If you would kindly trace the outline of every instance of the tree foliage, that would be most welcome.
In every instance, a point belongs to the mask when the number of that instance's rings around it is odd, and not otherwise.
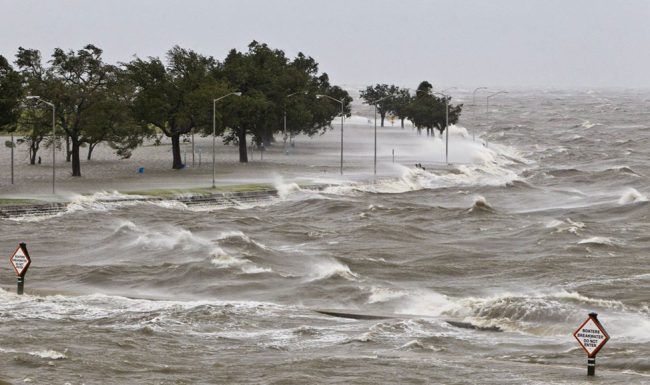
[[[247,137],[257,144],[271,145],[277,133],[285,132],[283,122],[289,135],[303,134],[312,136],[332,128],[332,120],[341,114],[341,105],[326,98],[318,99],[316,95],[326,95],[343,102],[343,116],[349,116],[352,99],[345,90],[330,84],[328,74],[319,72],[318,64],[313,58],[300,53],[291,59],[281,50],[253,41],[243,53],[232,49],[221,63],[210,57],[176,46],[169,50],[163,60],[156,57],[140,58],[118,65],[103,63],[101,49],[90,44],[77,51],[55,49],[49,61],[43,62],[39,50],[19,48],[16,58],[17,73],[3,57],[0,61],[3,94],[0,116],[3,126],[16,123],[20,116],[22,126],[28,133],[23,141],[30,144],[33,163],[41,143],[48,136],[51,129],[46,106],[35,100],[29,103],[30,109],[17,113],[23,85],[28,93],[54,104],[56,111],[56,130],[64,135],[73,176],[81,176],[80,148],[87,145],[89,161],[97,144],[105,142],[113,148],[118,156],[125,158],[147,137],[161,133],[171,138],[173,159],[172,168],[183,168],[180,147],[181,137],[194,132],[211,136],[214,122],[217,132],[227,142],[238,143],[241,162],[247,162]],[[213,114],[213,100],[237,91],[242,96],[220,99]],[[20,92],[9,102],[9,84],[17,85]]]
[[[7,131],[14,131],[20,114],[20,106],[23,93],[22,80],[20,74],[15,70],[4,56],[0,55],[0,129]]]
[[[106,142],[120,158],[130,158],[133,149],[142,143],[143,138],[151,135],[153,131],[150,126],[138,124],[133,114],[134,88],[130,86],[126,79],[125,71],[117,69],[108,75],[106,86],[96,95],[96,101],[88,111],[88,116],[84,123],[84,132],[83,141],[88,145],[87,160],[91,159],[94,148],[101,142]]]
[[[442,135],[446,127],[446,121],[445,110],[451,98],[436,95],[433,90],[433,86],[427,81],[423,81],[419,85],[411,103],[406,106],[405,111],[407,116],[419,130],[426,128],[428,133],[433,133],[433,129],[437,128]],[[462,108],[462,104],[456,106],[449,104],[449,124],[456,124],[459,118]]]
[[[384,121],[387,113],[391,111],[394,104],[393,98],[399,95],[399,89],[396,85],[377,84],[376,85],[368,87],[360,92],[360,97],[364,100],[366,104],[371,105],[376,107],[381,119],[381,127],[384,127]]]
[[[165,64],[158,58],[151,57],[146,60],[137,58],[125,65],[126,74],[134,89],[134,97],[132,112],[134,118],[144,130],[151,126],[161,131],[172,140],[173,168],[180,169],[184,167],[181,159],[180,144],[180,136],[198,128],[205,131],[211,126],[211,100],[227,92],[227,88],[217,82],[213,74],[216,64],[213,58],[204,56],[192,51],[175,46],[168,51]]]
[[[408,117],[408,106],[413,102],[413,98],[410,94],[409,90],[400,88],[397,92],[391,99],[389,108],[390,112],[400,119],[401,123],[401,127],[404,128],[404,122]]]
[[[238,142],[240,162],[247,162],[248,158],[247,153],[246,138],[249,134],[256,144],[270,144],[274,134],[283,130],[282,124],[286,110],[287,130],[293,135],[301,132],[311,136],[328,128],[333,118],[340,113],[340,105],[336,106],[316,99],[315,95],[324,94],[344,101],[344,113],[349,115],[351,99],[345,90],[330,85],[327,74],[318,75],[318,65],[314,59],[301,53],[293,60],[289,60],[283,51],[271,48],[265,44],[253,41],[246,52],[231,50],[217,73],[217,77],[242,93],[241,97],[231,101],[224,107],[223,123],[225,142]]]

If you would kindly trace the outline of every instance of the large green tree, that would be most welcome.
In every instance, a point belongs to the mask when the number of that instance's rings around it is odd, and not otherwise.
[[[401,122],[401,128],[404,128],[404,122],[408,117],[408,107],[413,100],[409,90],[400,88],[395,95],[391,98],[390,103],[389,109]]]
[[[88,146],[87,159],[90,160],[94,150],[98,144],[105,142],[122,158],[130,158],[133,149],[142,143],[143,138],[152,135],[153,131],[150,126],[138,124],[132,113],[135,90],[127,80],[125,71],[117,69],[108,76],[106,87],[97,95],[97,99],[88,112],[88,117],[84,123],[84,133],[83,140]]]
[[[246,140],[249,135],[256,144],[270,144],[274,134],[283,130],[283,119],[286,110],[287,128],[291,135],[302,133],[313,135],[330,127],[330,122],[340,111],[340,107],[316,99],[316,94],[325,94],[345,101],[345,113],[349,115],[350,98],[347,92],[337,87],[332,87],[326,74],[318,74],[318,65],[315,60],[300,53],[292,60],[288,59],[283,51],[271,48],[265,44],[253,41],[246,52],[231,50],[219,70],[217,76],[242,92],[242,97],[231,100],[229,104],[230,108],[224,108],[223,127],[230,127],[225,132],[225,142],[238,142],[240,162],[248,162]]]
[[[84,141],[84,123],[92,114],[93,108],[100,100],[100,95],[105,89],[111,74],[116,71],[116,67],[104,63],[102,59],[102,49],[90,44],[77,51],[69,50],[55,49],[49,67],[45,68],[42,63],[39,50],[19,48],[16,62],[24,75],[28,85],[28,89],[32,95],[37,95],[53,103],[56,107],[56,119],[59,127],[65,133],[71,144],[70,153],[72,164],[72,176],[81,176],[80,149]]]
[[[15,130],[20,114],[20,106],[23,95],[22,79],[20,74],[15,70],[4,56],[0,55],[0,130],[11,131]]]
[[[287,117],[287,129],[291,136],[303,134],[311,137],[332,128],[331,124],[333,119],[341,113],[340,105],[326,100],[317,99],[316,95],[323,94],[344,101],[344,115],[348,117],[351,113],[351,105],[352,99],[349,94],[338,86],[332,86],[326,73],[319,74],[318,63],[311,57],[299,53],[289,64],[289,74],[298,80],[292,89],[296,90],[294,96],[286,99]]]
[[[207,131],[212,121],[212,100],[228,92],[227,87],[217,82],[213,74],[217,64],[213,58],[204,56],[192,51],[175,46],[167,52],[166,63],[157,58],[150,57],[146,60],[138,58],[124,65],[128,76],[136,91],[134,96],[132,113],[135,119],[144,127],[153,126],[171,138],[173,159],[172,166],[175,170],[185,167],[181,158],[180,137],[197,129]]]
[[[446,118],[445,113],[446,103],[451,102],[451,96],[444,97],[435,93],[431,84],[427,81],[422,81],[419,86],[411,102],[406,109],[406,113],[408,117],[418,129],[418,133],[423,128],[427,128],[427,134],[433,135],[433,129],[437,128],[442,135],[446,127]],[[449,103],[449,124],[456,124],[459,118],[462,108],[462,104],[455,106]]]
[[[391,107],[393,104],[392,98],[398,95],[399,88],[394,85],[380,84],[376,84],[376,85],[368,87],[360,92],[360,96],[366,104],[374,106],[376,105],[377,111],[379,113],[381,121],[381,127],[384,127],[384,121],[387,113],[391,111]]]
[[[31,108],[23,110],[18,121],[18,126],[19,130],[24,136],[16,141],[19,143],[26,143],[29,147],[29,161],[31,165],[36,164],[36,160],[42,143],[45,141],[46,146],[54,145],[51,138],[47,139],[52,132],[52,112],[41,108]]]

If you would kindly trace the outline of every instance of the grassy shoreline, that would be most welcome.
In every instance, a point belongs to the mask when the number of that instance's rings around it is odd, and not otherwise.
[[[140,197],[143,199],[150,198],[174,199],[186,197],[206,197],[231,193],[243,193],[254,192],[275,191],[274,185],[266,183],[250,183],[246,184],[221,185],[214,188],[210,187],[182,188],[162,188],[139,190],[117,191],[121,195],[132,196],[135,201]],[[0,208],[7,207],[20,207],[37,206],[53,204],[69,203],[69,200],[63,201],[49,201],[45,199],[29,198],[4,198],[0,197]],[[81,194],[84,196],[91,196],[97,192]]]
[[[249,184],[228,185],[216,186],[215,188],[207,187],[189,188],[185,189],[167,188],[142,190],[124,191],[117,191],[120,193],[126,195],[133,195],[164,198],[172,198],[186,196],[209,196],[214,194],[233,193],[250,192],[265,191],[274,189],[273,185],[262,183],[251,183]]]

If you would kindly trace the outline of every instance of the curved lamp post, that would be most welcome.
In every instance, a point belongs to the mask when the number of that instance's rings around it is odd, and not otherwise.
[[[286,100],[285,103],[283,114],[283,124],[284,128],[283,131],[284,139],[283,137],[284,145],[284,151],[287,156],[289,153],[287,146],[287,141],[288,137],[287,130],[287,119],[286,104]],[[307,94],[307,92],[305,91],[298,91],[300,92],[295,92],[290,94],[286,96],[287,99],[298,94]]]
[[[216,154],[215,156],[216,150],[216,102],[225,98],[232,95],[241,96],[241,92],[233,92],[215,99],[213,99],[213,126],[212,157],[212,164],[213,168],[212,179],[212,188],[216,188],[215,179],[216,181]]]
[[[55,164],[56,144],[55,121],[55,106],[54,104],[43,99],[38,96],[31,95],[26,97],[26,99],[31,100],[35,100],[51,107],[52,109],[52,169],[52,194],[55,194]]]
[[[446,92],[448,90],[454,89],[457,87],[451,87],[439,92],[435,91],[431,93],[434,94],[441,95],[445,100],[445,164],[449,164],[448,160],[449,138],[449,115],[448,117],[449,110],[449,106],[448,102],[450,97]]]
[[[486,90],[489,88],[485,87],[478,87],[476,88],[475,88],[472,94],[473,96],[472,101],[472,105],[475,109],[476,105],[475,99],[476,95],[476,92],[480,90]],[[476,128],[472,127],[472,131],[473,141],[475,141],[475,129]]]
[[[388,95],[379,99],[374,102],[374,174],[376,177],[377,171],[377,104],[383,100],[390,98],[392,98],[392,95]]]
[[[320,95],[316,95],[316,98],[321,99],[324,97],[341,104],[341,129],[340,152],[340,174],[343,175],[343,137],[344,129],[343,125],[344,119],[344,102],[345,101],[336,99],[330,96],[326,95],[318,94]]]
[[[486,123],[490,124],[489,123],[489,102],[492,97],[502,94],[506,94],[509,92],[505,91],[499,91],[497,92],[496,92],[487,96],[486,99]],[[487,145],[487,140],[486,142],[486,147]]]

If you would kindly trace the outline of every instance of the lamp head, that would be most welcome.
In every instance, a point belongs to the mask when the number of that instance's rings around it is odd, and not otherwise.
[[[241,96],[243,94],[240,92],[234,92],[233,94],[237,96]]]
[[[31,95],[27,95],[26,98],[26,99],[30,100],[37,99],[41,98],[39,96]]]

